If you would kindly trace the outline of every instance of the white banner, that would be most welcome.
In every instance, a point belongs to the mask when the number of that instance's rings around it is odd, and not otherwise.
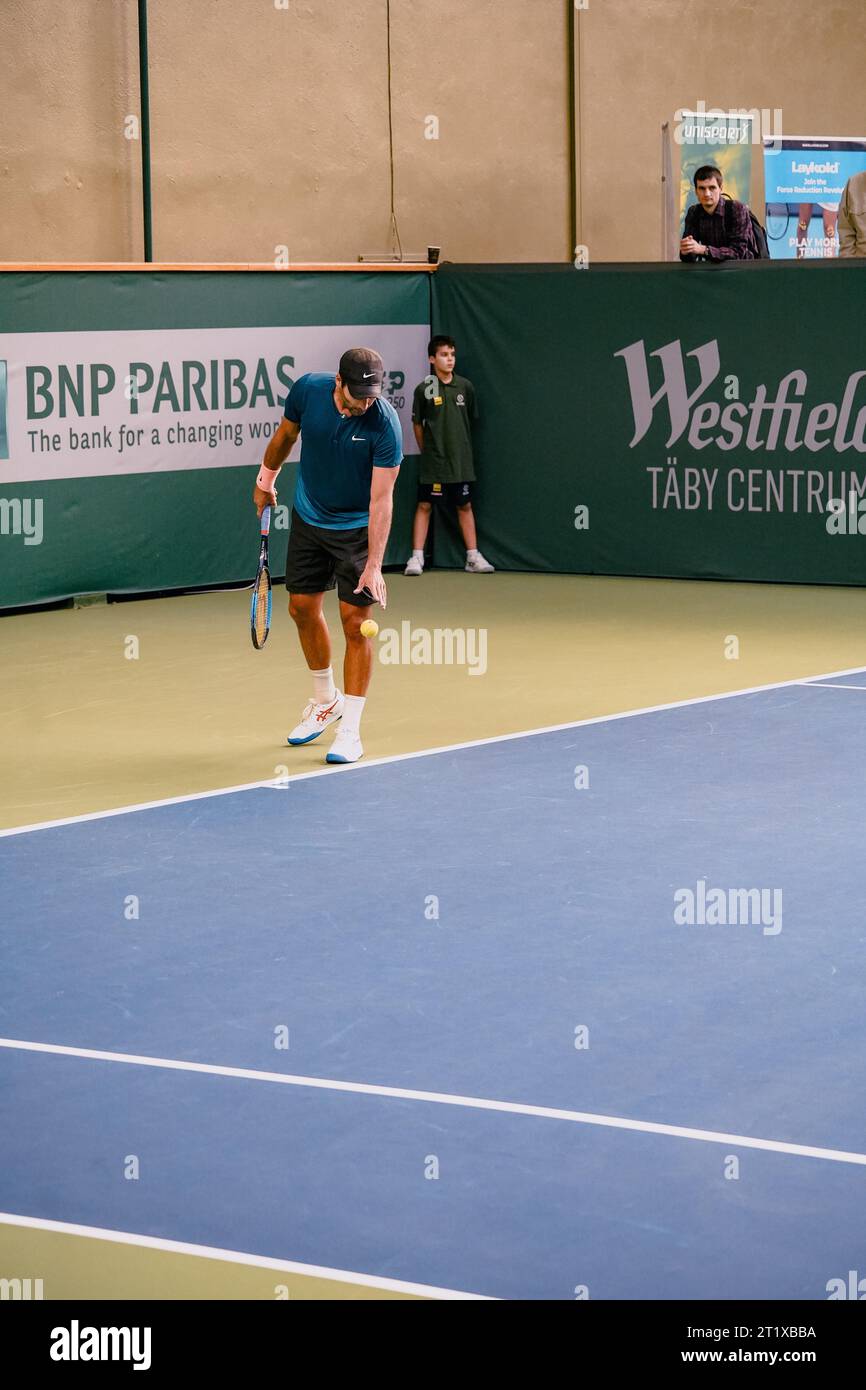
[[[383,394],[399,412],[406,454],[418,452],[411,426],[412,392],[429,370],[426,348],[430,329],[426,324],[75,332],[0,334],[0,483],[251,465],[260,463],[268,438],[277,429],[290,384],[309,371],[336,372],[342,351],[351,346],[372,346],[382,355],[387,373]]]

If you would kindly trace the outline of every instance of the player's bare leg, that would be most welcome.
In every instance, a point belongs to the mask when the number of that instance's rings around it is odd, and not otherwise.
[[[360,735],[360,724],[373,665],[373,649],[372,640],[363,636],[359,628],[371,612],[368,607],[360,607],[340,600],[340,612],[346,643],[344,670],[345,691],[342,722],[326,758],[328,763],[354,763],[364,755]]]
[[[308,667],[312,670],[327,668],[331,663],[331,647],[330,634],[323,612],[324,593],[310,595],[290,594],[289,603],[289,614],[296,625],[300,642]]]
[[[837,212],[833,210],[823,209],[824,237],[824,257],[836,257],[836,252],[835,242],[837,227]]]
[[[313,676],[314,692],[303,712],[299,723],[288,736],[287,741],[292,745],[302,745],[313,741],[331,724],[343,716],[344,696],[334,687],[331,669],[331,644],[329,630],[322,610],[324,594],[303,595],[292,593],[289,600],[289,613],[295,623],[306,662]]]
[[[799,205],[799,211],[797,227],[797,258],[805,258],[807,250],[807,241],[812,212],[812,203],[804,203]]]
[[[373,640],[363,636],[360,631],[361,624],[371,615],[369,607],[361,607],[340,601],[340,614],[346,641],[346,648],[344,664],[344,688],[346,696],[365,697],[370,684],[373,662]]]

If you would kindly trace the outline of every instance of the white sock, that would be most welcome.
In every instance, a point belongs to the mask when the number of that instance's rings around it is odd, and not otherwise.
[[[412,558],[418,559],[423,565],[424,559],[424,554],[423,550],[419,549],[413,549],[412,554]]]
[[[323,704],[330,703],[334,698],[336,692],[333,675],[333,670],[331,666],[322,670],[311,670],[314,684],[314,696],[316,703]]]
[[[366,697],[346,695],[344,699],[344,709],[340,728],[359,735],[360,729],[360,724]]]
[[[472,561],[478,558],[480,551],[476,548],[471,549],[467,549],[467,560]]]

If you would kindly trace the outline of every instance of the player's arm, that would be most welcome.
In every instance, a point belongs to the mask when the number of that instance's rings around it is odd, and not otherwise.
[[[372,474],[368,529],[368,558],[366,567],[359,579],[356,593],[365,587],[383,608],[386,608],[387,594],[381,567],[393,517],[393,493],[399,470],[399,465],[390,467],[373,467]]]
[[[284,416],[266,448],[261,469],[272,474],[277,474],[293,448],[300,433],[300,423],[290,420]],[[253,500],[260,517],[265,505],[276,505],[276,476],[270,479],[264,478],[261,471],[254,487]]]

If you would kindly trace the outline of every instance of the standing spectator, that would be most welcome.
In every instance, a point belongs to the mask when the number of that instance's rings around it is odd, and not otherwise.
[[[840,200],[838,214],[839,257],[866,256],[866,170],[851,176],[845,186]]]

